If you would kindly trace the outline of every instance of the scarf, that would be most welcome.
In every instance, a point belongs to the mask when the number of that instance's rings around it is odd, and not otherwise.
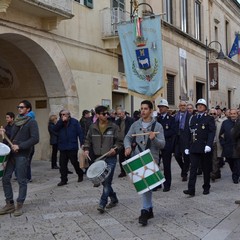
[[[21,126],[25,124],[30,118],[29,116],[25,116],[19,115],[15,118],[14,123],[16,126]]]

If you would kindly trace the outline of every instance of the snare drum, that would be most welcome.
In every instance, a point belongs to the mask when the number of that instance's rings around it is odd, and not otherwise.
[[[151,190],[166,181],[158,166],[155,162],[151,153],[149,149],[148,149],[123,162],[122,164],[125,171],[128,175],[132,181],[138,194],[142,194],[146,192]]]
[[[4,162],[6,159],[8,154],[10,153],[10,149],[6,144],[0,143],[0,177],[4,176],[3,175],[4,169]]]
[[[87,176],[94,184],[98,184],[104,182],[105,180],[109,175],[111,171],[112,170],[108,167],[106,162],[102,160],[95,162],[88,168],[87,172]]]

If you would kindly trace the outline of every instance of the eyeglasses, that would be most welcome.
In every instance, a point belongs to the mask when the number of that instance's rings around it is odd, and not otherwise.
[[[61,116],[65,116],[69,114],[64,113],[62,114],[61,115]]]
[[[17,106],[17,109],[23,109],[27,107],[24,106]]]
[[[109,115],[109,113],[107,112],[101,112],[100,114],[104,116],[107,115]]]
[[[218,115],[215,113],[211,113],[208,115]]]

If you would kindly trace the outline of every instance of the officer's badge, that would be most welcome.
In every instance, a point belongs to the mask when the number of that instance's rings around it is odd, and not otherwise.
[[[202,125],[202,129],[205,129],[205,125]]]
[[[165,128],[168,129],[169,127],[170,126],[166,125]]]

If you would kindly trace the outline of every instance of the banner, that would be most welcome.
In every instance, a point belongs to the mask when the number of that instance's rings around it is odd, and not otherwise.
[[[213,90],[219,90],[219,84],[218,69],[218,63],[210,63],[209,66],[209,81],[210,91]]]
[[[128,89],[134,93],[140,94],[143,97],[153,97],[163,87],[162,72],[162,49],[161,28],[161,24],[160,16],[155,16],[154,18],[150,18],[138,19],[133,23],[132,22],[122,23],[118,25],[118,30],[124,63],[126,77],[128,85]]]

